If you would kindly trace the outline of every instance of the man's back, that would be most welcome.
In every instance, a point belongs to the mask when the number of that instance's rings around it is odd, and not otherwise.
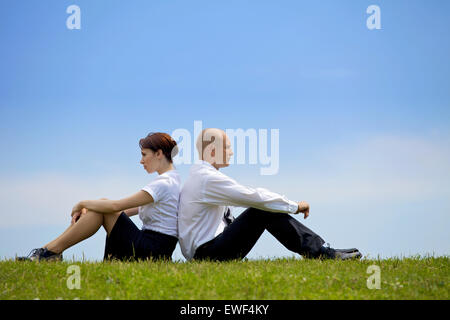
[[[203,162],[192,166],[190,174],[181,191],[178,220],[178,228],[180,245],[184,256],[188,259],[192,258],[197,248],[222,233],[227,224],[225,221],[224,216],[227,206],[232,206],[248,208],[252,207],[279,213],[295,213],[298,208],[298,204],[281,195],[272,192],[263,188],[253,188],[244,186],[219,171],[206,161],[201,161]]]
[[[197,247],[211,239],[222,232],[226,225],[222,218],[226,208],[225,206],[211,203],[206,203],[205,198],[205,186],[208,180],[217,175],[222,175],[213,166],[204,161],[200,164],[196,164],[191,167],[190,174],[183,187],[180,194],[180,199],[178,219],[178,228],[180,245],[183,255],[188,259],[192,258]]]

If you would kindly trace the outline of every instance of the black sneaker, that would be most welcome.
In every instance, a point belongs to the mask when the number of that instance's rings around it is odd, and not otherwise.
[[[362,255],[356,248],[356,252],[353,247],[353,249],[336,249],[328,247],[321,247],[321,252],[318,257],[320,259],[329,259],[344,260],[357,259],[361,259]]]
[[[16,261],[39,261],[43,260],[50,261],[60,261],[63,259],[62,254],[58,254],[51,251],[46,248],[36,248],[38,249],[33,249],[29,254],[28,256],[24,257],[18,257],[17,256]]]

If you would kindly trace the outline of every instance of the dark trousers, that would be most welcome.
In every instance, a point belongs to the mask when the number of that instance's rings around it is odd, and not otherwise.
[[[282,244],[289,250],[304,256],[315,257],[319,255],[321,246],[325,243],[323,239],[290,215],[285,213],[271,212],[261,210],[253,208],[249,208],[242,213],[229,225],[225,229],[222,233],[210,241],[198,247],[193,259],[204,259],[222,261],[238,259],[242,259],[248,254],[262,234],[266,230],[270,233]]]
[[[171,260],[172,254],[176,247],[178,241],[177,237],[172,236],[149,230],[140,230],[126,214],[122,212],[110,233],[106,238],[104,260],[117,259],[125,261],[133,260],[160,259]]]

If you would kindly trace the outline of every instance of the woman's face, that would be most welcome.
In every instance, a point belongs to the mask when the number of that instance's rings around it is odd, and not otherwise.
[[[141,148],[141,153],[142,157],[140,162],[143,166],[146,171],[150,174],[156,171],[159,164],[158,153],[151,150],[152,149],[143,148],[142,150]],[[160,151],[159,149],[158,152]]]

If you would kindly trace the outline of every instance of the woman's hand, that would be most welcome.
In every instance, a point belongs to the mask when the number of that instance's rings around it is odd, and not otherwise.
[[[77,213],[81,213],[81,211],[83,207],[82,202],[77,203],[74,207],[73,207],[71,215],[72,217]]]
[[[87,210],[86,208],[82,208],[81,211],[77,212],[74,212],[76,213],[72,216],[71,225],[72,225],[78,221],[81,217],[82,215],[86,214]]]

